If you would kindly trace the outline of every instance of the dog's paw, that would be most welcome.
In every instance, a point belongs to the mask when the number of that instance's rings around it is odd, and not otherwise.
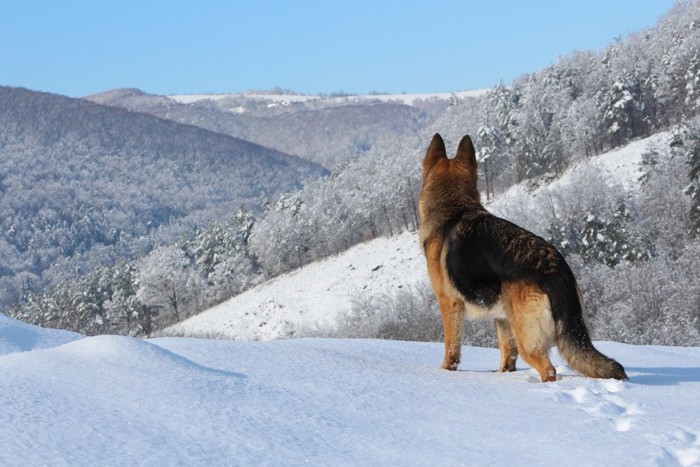
[[[445,361],[442,366],[442,369],[450,371],[456,371],[458,367],[459,363],[459,361]]]
[[[509,362],[506,364],[501,366],[497,371],[498,372],[512,372],[516,371],[516,369],[515,362]]]

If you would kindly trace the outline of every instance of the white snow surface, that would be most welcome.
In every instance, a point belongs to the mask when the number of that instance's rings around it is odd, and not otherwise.
[[[220,94],[202,94],[170,95],[169,98],[179,103],[189,104],[205,100],[210,100],[214,101],[232,97],[243,97],[272,102],[270,103],[287,104],[294,102],[305,102],[313,100],[351,101],[364,101],[368,100],[391,101],[399,101],[407,105],[413,105],[416,100],[424,100],[432,98],[449,99],[454,95],[462,99],[469,97],[476,97],[488,93],[488,89],[478,90],[461,91],[449,93],[416,93],[355,95],[336,97],[326,97],[314,95],[294,94],[266,94],[252,93],[228,94],[224,93]]]
[[[554,355],[560,381],[541,384],[535,371],[523,365],[516,373],[494,373],[499,358],[497,349],[463,347],[462,367],[455,373],[439,369],[443,348],[441,344],[369,340],[309,339],[251,342],[164,338],[149,341],[117,336],[81,337],[74,334],[29,327],[2,317],[2,323],[10,322],[15,333],[0,333],[3,349],[16,345],[19,350],[0,356],[0,465],[557,465],[697,465],[700,461],[700,348],[653,347],[597,342],[599,349],[625,364],[630,381],[597,380],[576,376]]]

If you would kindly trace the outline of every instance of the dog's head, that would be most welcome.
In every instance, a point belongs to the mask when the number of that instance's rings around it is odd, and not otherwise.
[[[444,142],[440,134],[435,134],[427,151],[423,164],[423,185],[421,193],[421,214],[424,219],[428,208],[456,208],[460,206],[475,205],[480,205],[480,198],[477,186],[477,162],[474,147],[470,135],[464,136],[459,144],[456,156],[450,160],[447,156]]]

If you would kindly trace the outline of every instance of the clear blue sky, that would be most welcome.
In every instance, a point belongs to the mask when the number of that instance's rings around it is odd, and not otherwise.
[[[575,50],[601,49],[615,38],[652,25],[674,4],[674,0],[400,0],[312,0],[183,1],[179,0],[0,0],[0,85],[19,86],[77,97],[119,87],[136,87],[155,94],[215,92],[235,92],[279,86],[310,94],[342,91],[357,93],[372,91],[399,92],[446,92],[490,87],[502,80],[507,83],[524,73],[536,71]]]

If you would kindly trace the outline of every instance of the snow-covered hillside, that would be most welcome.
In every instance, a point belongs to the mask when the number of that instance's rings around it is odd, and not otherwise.
[[[338,315],[350,309],[354,300],[364,296],[393,292],[402,287],[407,287],[427,278],[425,262],[417,242],[416,233],[407,232],[395,237],[384,238],[358,245],[337,256],[314,263],[265,283],[215,307],[168,328],[164,334],[205,336],[214,335],[239,340],[263,340],[276,339],[317,332],[323,333],[335,328]]]
[[[579,162],[560,177],[547,184],[531,189],[522,184],[513,186],[505,193],[491,201],[487,207],[495,214],[510,219],[531,230],[543,231],[546,227],[537,222],[550,217],[541,211],[554,210],[561,213],[563,203],[559,198],[561,191],[567,191],[577,197],[577,186],[582,188],[593,183],[601,183],[606,187],[617,185],[627,192],[636,193],[640,184],[642,155],[651,148],[667,148],[671,135],[669,131],[657,133],[647,138],[636,140],[625,146],[589,159],[585,159]],[[568,190],[572,185],[574,190]],[[589,206],[594,210],[596,206]]]
[[[433,465],[697,465],[700,460],[700,349],[625,345],[600,341],[598,348],[625,364],[631,381],[625,382],[576,377],[554,357],[561,380],[543,385],[533,370],[526,368],[510,374],[492,373],[498,361],[498,350],[464,347],[461,372],[440,371],[442,344],[362,340],[307,339],[269,342],[244,342],[167,338],[148,341],[116,336],[87,337],[27,326],[0,315],[0,441],[0,465]]]
[[[591,158],[582,160],[566,172],[559,178],[546,185],[541,186],[534,190],[527,190],[524,185],[515,185],[507,192],[493,201],[490,205],[492,209],[499,209],[515,199],[543,197],[560,188],[583,179],[590,178],[593,173],[599,174],[608,185],[616,184],[622,186],[625,190],[632,191],[637,190],[639,186],[639,180],[642,174],[640,165],[642,154],[651,148],[667,148],[671,136],[669,131],[657,133],[649,137],[634,141],[625,146]],[[527,191],[528,195],[522,195]]]
[[[207,100],[220,100],[226,98],[239,96],[282,104],[294,102],[307,102],[312,100],[325,99],[330,99],[342,101],[356,101],[377,100],[386,102],[389,101],[399,101],[407,105],[411,105],[417,100],[423,100],[432,98],[449,99],[454,95],[462,99],[468,97],[475,97],[486,93],[489,90],[473,90],[469,91],[462,91],[450,93],[418,93],[384,94],[354,95],[339,97],[322,97],[315,95],[293,94],[268,94],[254,93],[232,94],[205,94],[171,95],[167,97],[179,103],[187,104]]]
[[[165,334],[186,335],[213,335],[244,340],[267,340],[317,332],[321,334],[330,333],[336,328],[337,318],[351,309],[354,300],[384,294],[391,296],[401,287],[410,287],[428,280],[425,262],[415,232],[406,232],[391,238],[382,238],[356,246],[341,254],[310,265],[274,279],[167,329]],[[522,223],[529,228],[537,228],[531,221],[541,216],[536,215],[541,199],[550,200],[559,186],[573,183],[594,171],[631,191],[638,185],[640,156],[651,146],[664,145],[670,134],[664,132],[582,162],[548,185],[530,191],[519,184],[486,206],[494,213],[508,218],[524,212],[532,213],[531,218],[524,219]]]

